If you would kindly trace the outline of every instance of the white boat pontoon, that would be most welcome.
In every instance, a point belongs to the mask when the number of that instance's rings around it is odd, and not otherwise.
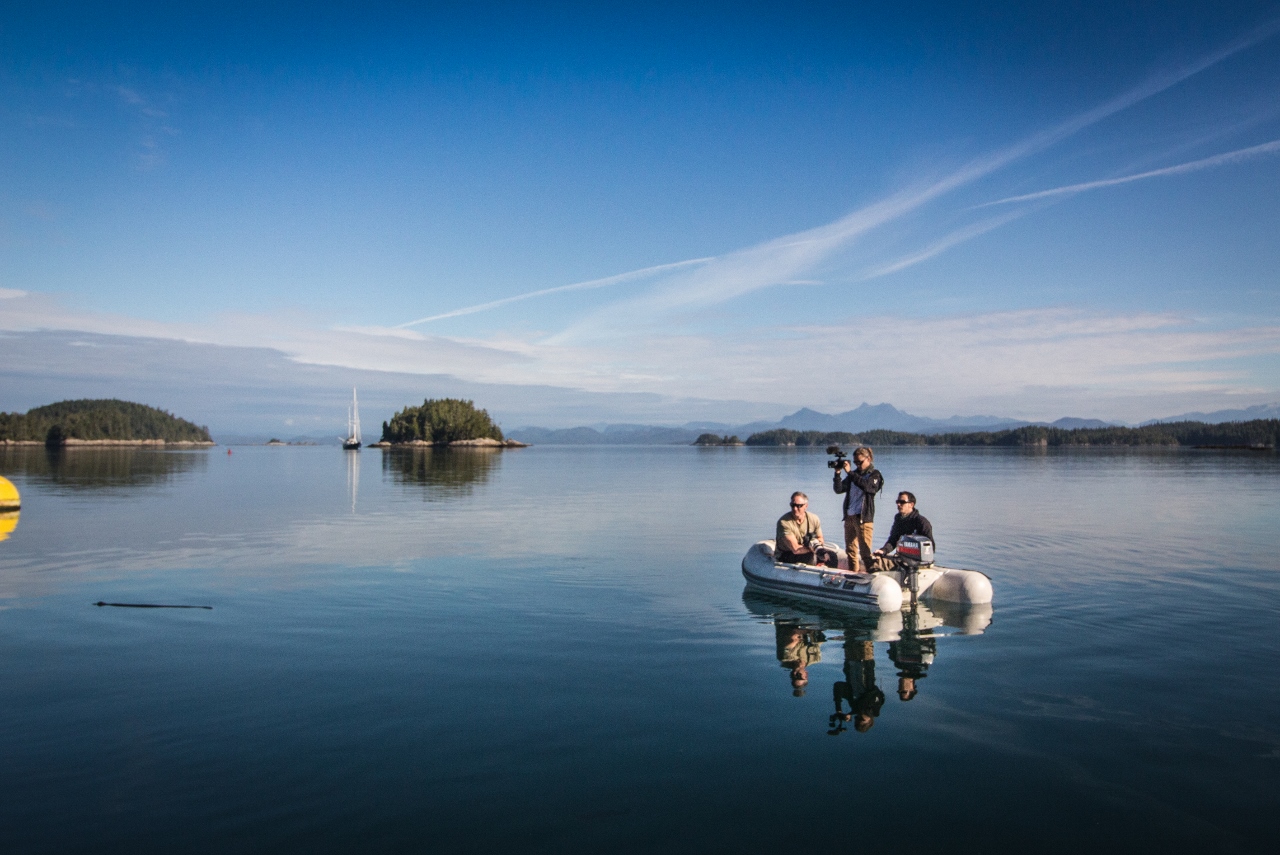
[[[947,602],[965,604],[988,604],[992,602],[993,592],[989,577],[979,571],[950,568],[931,563],[903,561],[897,569],[869,574],[849,572],[844,554],[839,557],[840,566],[835,568],[778,562],[774,560],[774,540],[764,540],[753,545],[742,560],[742,572],[748,583],[760,589],[823,602],[882,612],[897,612],[914,600]]]

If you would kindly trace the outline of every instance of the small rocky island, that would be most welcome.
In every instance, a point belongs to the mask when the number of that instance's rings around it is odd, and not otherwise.
[[[398,413],[388,422],[383,422],[381,440],[370,447],[432,446],[508,448],[513,447],[526,447],[524,443],[506,439],[501,430],[492,420],[485,409],[477,409],[471,400],[444,398],[424,400],[420,407],[407,407]]]
[[[44,445],[50,448],[116,446],[200,447],[214,445],[207,428],[177,417],[166,411],[146,405],[114,399],[82,399],[64,401],[32,409],[25,413],[0,413],[0,445]]]

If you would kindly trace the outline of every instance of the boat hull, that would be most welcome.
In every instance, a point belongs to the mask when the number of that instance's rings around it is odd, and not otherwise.
[[[903,601],[901,585],[886,574],[859,574],[837,569],[776,562],[773,557],[773,541],[762,541],[750,547],[742,563],[742,572],[748,583],[761,589],[817,601],[880,612],[900,611]]]
[[[782,563],[774,560],[774,540],[755,543],[743,558],[742,571],[748,583],[761,589],[817,601],[882,612],[897,611],[911,602],[910,578],[901,569],[871,574],[854,573],[841,569]],[[917,570],[916,597],[921,600],[932,600],[965,604],[990,604],[994,598],[990,579],[980,572],[931,565]]]

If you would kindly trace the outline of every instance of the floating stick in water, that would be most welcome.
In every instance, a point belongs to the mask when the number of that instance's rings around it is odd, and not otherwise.
[[[156,604],[114,603],[100,601],[92,604],[99,607],[149,608],[195,609],[201,609],[212,610],[213,606],[199,605],[178,605]]]

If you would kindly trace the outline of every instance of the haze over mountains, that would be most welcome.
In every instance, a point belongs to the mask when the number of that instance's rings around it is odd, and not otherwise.
[[[927,434],[1004,430],[1034,424],[1068,429],[1105,427],[1122,423],[1066,416],[1051,422],[1035,422],[988,415],[960,416],[938,419],[913,415],[886,403],[871,405],[865,402],[856,408],[839,414],[826,414],[805,407],[775,422],[758,421],[739,425],[714,422],[690,422],[678,427],[631,424],[609,424],[560,429],[522,427],[508,431],[508,436],[523,442],[541,444],[671,444],[691,442],[700,434],[708,432],[745,438],[753,433],[779,428],[856,433],[878,429]],[[1183,421],[1216,423],[1280,417],[1280,404],[1268,404],[1241,409],[1191,413],[1149,420],[1141,424]]]
[[[587,444],[658,444],[691,442],[701,433],[748,435],[773,428],[858,432],[876,428],[927,433],[1001,429],[1030,423],[997,415],[956,416],[940,419],[918,416],[888,404],[864,405],[835,415],[804,408],[780,418],[794,403],[697,399],[632,392],[602,393],[562,387],[470,382],[448,375],[426,375],[298,362],[274,348],[234,347],[151,338],[48,330],[4,333],[0,375],[0,411],[22,412],[57,401],[87,398],[116,398],[148,404],[208,426],[215,441],[257,443],[273,438],[335,445],[344,428],[352,387],[358,387],[365,435],[379,435],[381,422],[428,397],[470,398],[497,418],[507,435],[529,442]],[[1213,397],[1170,404],[1145,401],[1119,410],[1134,422],[1193,420],[1212,423],[1280,417],[1280,403],[1146,418],[1150,412],[1178,412],[1179,404],[1200,406],[1223,401]],[[1101,425],[1097,419],[1065,419],[1053,423],[1066,428]]]

